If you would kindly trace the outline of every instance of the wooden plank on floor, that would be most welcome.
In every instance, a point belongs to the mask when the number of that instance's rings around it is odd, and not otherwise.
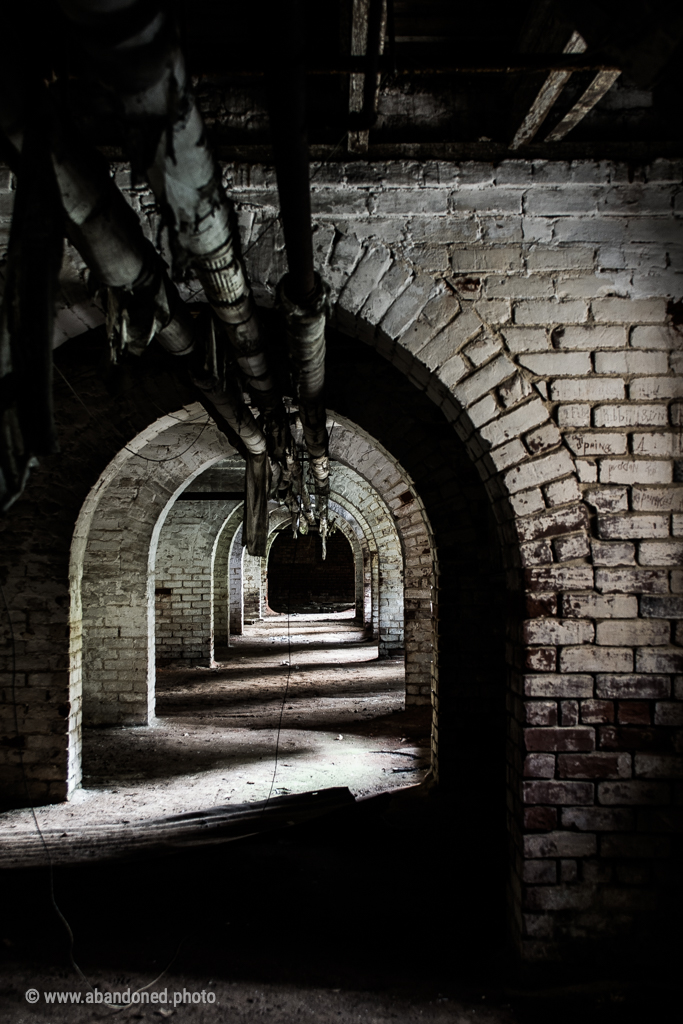
[[[125,823],[111,823],[82,827],[72,830],[42,828],[42,838],[35,829],[1,828],[0,869],[16,869],[95,862],[103,860],[157,856],[189,847],[233,841],[274,829],[298,824],[355,805],[355,799],[347,787],[334,787],[313,792],[275,797],[269,800],[237,805],[226,805],[145,821]]]

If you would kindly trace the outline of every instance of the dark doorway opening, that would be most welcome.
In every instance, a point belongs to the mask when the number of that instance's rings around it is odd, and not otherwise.
[[[338,530],[328,537],[326,559],[322,558],[322,543],[319,533],[312,532],[293,538],[290,527],[285,527],[272,544],[268,562],[268,605],[276,613],[306,613],[339,611],[355,606],[355,571],[353,551],[345,535]]]

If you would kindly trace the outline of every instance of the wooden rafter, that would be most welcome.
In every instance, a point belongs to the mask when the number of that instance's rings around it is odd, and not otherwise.
[[[367,57],[367,65],[373,64],[372,81],[367,82],[367,70],[361,73],[351,73],[349,85],[349,113],[357,117],[363,112],[369,119],[376,111],[381,77],[378,70],[378,59],[383,52],[387,15],[387,0],[353,0],[351,32],[351,57]],[[362,153],[367,152],[369,141],[369,128],[356,129],[348,133],[348,151]]]
[[[351,56],[364,56],[366,51],[368,30],[370,0],[353,0],[351,32]],[[362,111],[364,94],[364,74],[360,73],[350,74],[349,89],[349,114],[356,115]],[[348,149],[353,152],[367,152],[369,140],[369,131],[350,131],[348,137]]]
[[[582,120],[607,92],[622,73],[618,70],[606,70],[598,73],[581,97],[572,108],[546,137],[545,142],[556,142],[562,139]]]
[[[573,73],[568,70],[556,70],[550,72],[536,98],[517,131],[510,145],[511,150],[517,149],[531,141],[539,130],[542,124]],[[563,51],[566,54],[580,54],[586,50],[586,43],[580,34],[574,31]]]

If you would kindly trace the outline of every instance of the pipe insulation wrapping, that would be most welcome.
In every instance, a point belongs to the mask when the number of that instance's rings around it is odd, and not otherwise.
[[[274,383],[269,369],[252,293],[241,262],[237,256],[231,226],[233,210],[222,188],[212,155],[206,142],[204,126],[192,95],[185,91],[182,104],[188,108],[160,139],[154,162],[147,170],[150,183],[169,220],[176,250],[180,248],[188,255],[209,301],[224,327],[247,383],[257,402],[262,405],[273,399]]]
[[[101,75],[114,87],[122,105],[133,162],[146,174],[168,224],[175,261],[181,266],[191,264],[225,330],[255,400],[263,408],[275,403],[275,390],[257,320],[255,304],[233,238],[234,213],[207,142],[204,123],[188,84],[186,69],[173,21],[163,6],[153,0],[59,0],[64,12],[78,27],[84,45],[101,64]]]
[[[236,258],[232,236],[229,236],[222,246],[214,253],[203,257],[197,271],[208,300],[219,318],[225,325],[238,359],[238,363],[247,380],[248,385],[261,399],[273,394],[274,385],[260,335],[253,296],[247,284],[241,262]]]
[[[316,273],[316,288],[312,300],[305,307],[294,302],[287,295],[287,274],[280,282],[277,289],[276,302],[285,319],[289,352],[294,369],[297,398],[306,446],[309,453],[311,469],[318,491],[325,491],[329,486],[329,467],[327,417],[324,400],[325,352],[325,328],[328,306],[329,288]]]
[[[192,265],[204,288],[208,299],[221,322],[252,394],[263,409],[274,403],[275,396],[251,291],[237,254],[231,228],[234,215],[206,140],[204,124],[188,85],[184,61],[172,21],[163,7],[151,0],[61,0],[66,14],[79,26],[81,38],[93,56],[101,59],[102,75],[115,90],[122,105],[129,149],[135,166],[144,171],[165,217],[177,265]],[[245,515],[245,537],[250,554],[265,555],[267,536],[267,504],[271,473],[265,436],[242,399],[241,390],[226,379],[226,360],[212,328],[201,352],[193,351],[188,356],[191,378],[218,415],[238,434],[247,452],[247,497]],[[160,343],[172,352],[186,352],[182,318],[175,318],[159,334]]]
[[[76,145],[69,146],[56,121],[52,158],[57,184],[66,216],[69,235],[91,270],[108,290],[107,329],[111,344],[120,350],[126,347],[138,355],[155,336],[166,351],[175,356],[188,356],[191,379],[217,412],[240,438],[249,454],[260,456],[266,451],[265,437],[242,398],[240,390],[226,381],[217,364],[213,330],[202,354],[196,350],[194,325],[166,271],[163,260],[145,237],[137,217],[110,176],[98,155]],[[207,347],[213,351],[207,361]]]
[[[143,234],[138,218],[110,176],[108,164],[96,151],[87,152],[67,143],[58,124],[54,118],[52,161],[63,207],[67,217],[69,236],[91,270],[103,285],[113,288],[129,288],[144,275],[145,267],[155,267],[158,259],[156,251]]]
[[[182,305],[176,289],[169,278],[163,261],[152,244],[144,235],[138,218],[111,177],[107,162],[93,149],[82,144],[54,109],[52,119],[52,163],[66,219],[67,234],[83,258],[98,284],[106,289],[106,326],[114,362],[125,348],[140,355],[153,338],[170,326]],[[188,318],[184,317],[170,329],[174,351],[182,355],[194,347]]]

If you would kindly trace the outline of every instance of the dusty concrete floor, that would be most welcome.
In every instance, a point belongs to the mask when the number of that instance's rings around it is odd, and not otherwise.
[[[428,733],[429,710],[401,711],[400,663],[373,661],[374,649],[346,623],[346,641],[320,642],[329,624],[297,623],[292,653],[293,679],[284,712],[285,761],[300,778],[331,767],[320,761],[320,751],[331,751],[335,770],[355,772],[358,785],[390,790],[323,818],[236,842],[179,851],[159,858],[57,866],[51,874],[44,868],[0,871],[0,1020],[9,1024],[89,1024],[114,1020],[258,1024],[328,1024],[332,1021],[409,1024],[596,1024],[676,1018],[662,1012],[662,979],[677,977],[673,964],[663,967],[658,952],[636,972],[609,973],[600,965],[562,976],[555,964],[534,981],[541,991],[521,992],[530,982],[511,973],[506,943],[506,846],[503,807],[463,808],[426,787],[393,788],[423,773],[410,748],[422,753]],[[173,800],[205,800],[209,775],[220,793],[261,794],[272,770],[272,742],[284,691],[285,632],[279,622],[251,629],[216,671],[167,669],[160,676],[160,724],[149,730],[104,730],[87,749],[91,810],[118,796],[117,812],[131,817],[150,806],[174,808]],[[74,935],[74,956],[92,985],[103,993],[148,987],[167,992],[170,1002],[115,1009],[90,1003],[46,1003],[44,992],[71,992],[85,999],[89,990],[69,965],[67,935],[52,903],[51,890]],[[173,993],[214,993],[217,1001],[173,1006]],[[240,747],[230,730],[236,724],[248,737]],[[393,771],[405,753],[412,772]],[[277,773],[276,788],[289,788],[290,779]],[[32,987],[40,994],[33,1005],[24,996]],[[78,810],[78,803],[51,811]],[[261,684],[249,682],[256,670]]]
[[[293,985],[252,983],[174,974],[166,976],[149,990],[169,1000],[166,1004],[133,1005],[117,1009],[112,1006],[88,1004],[66,1006],[46,1003],[43,992],[79,992],[84,1002],[90,988],[67,977],[64,971],[33,971],[18,967],[10,985],[0,992],[0,1008],[7,1024],[77,1024],[83,1022],[146,1020],[152,1024],[166,1019],[211,1024],[251,1023],[266,1019],[276,1024],[328,1024],[344,1021],[403,1024],[419,1021],[428,1024],[511,1024],[516,1019],[505,1001],[494,1007],[487,1007],[485,998],[458,999],[437,991],[408,994],[400,992],[382,993],[314,987],[300,988]],[[148,984],[151,978],[131,972],[98,972],[89,980],[101,993],[134,992]],[[173,1001],[182,999],[184,991],[213,1001],[196,1004],[180,1003],[174,1008]],[[35,1006],[27,1004],[24,993],[33,988],[41,994]]]
[[[404,710],[404,668],[402,659],[377,660],[377,646],[353,620],[351,613],[294,615],[273,617],[251,626],[227,649],[219,650],[215,668],[168,667],[158,670],[156,719],[150,727],[84,730],[83,785],[68,803],[36,809],[41,828],[63,832],[89,824],[132,822],[221,805],[262,800],[268,797],[347,785],[358,798],[418,783],[429,769],[430,709]],[[0,836],[13,841],[35,829],[30,811],[13,810],[0,815]]]

